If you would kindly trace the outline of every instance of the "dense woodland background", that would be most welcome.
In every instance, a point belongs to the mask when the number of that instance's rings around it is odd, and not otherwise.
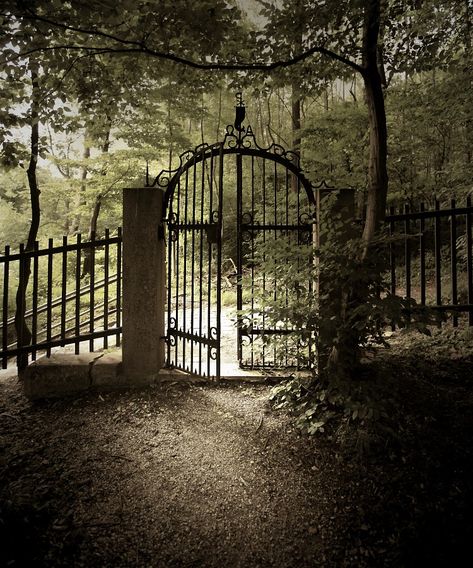
[[[318,44],[347,60],[360,61],[365,2],[239,0],[235,1],[132,2],[66,3],[56,1],[7,3],[2,10],[0,113],[1,168],[0,173],[0,245],[26,242],[32,218],[40,219],[38,237],[43,243],[46,238],[116,228],[121,222],[121,188],[144,183],[147,160],[153,177],[163,168],[176,167],[178,154],[201,143],[223,139],[225,125],[234,122],[234,92],[243,90],[248,119],[261,146],[276,142],[300,152],[303,167],[314,184],[323,180],[336,187],[352,186],[357,189],[359,214],[362,214],[368,174],[369,133],[363,81],[356,69],[320,52],[267,74],[257,71],[200,70],[172,61],[175,56],[202,63],[290,61]],[[473,103],[471,51],[472,6],[470,0],[397,0],[381,3],[377,49],[378,68],[383,85],[388,131],[389,203],[456,199],[462,202],[472,188],[472,113]]]

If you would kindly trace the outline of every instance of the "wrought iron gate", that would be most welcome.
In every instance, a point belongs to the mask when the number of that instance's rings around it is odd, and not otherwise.
[[[181,155],[179,168],[172,171],[162,171],[152,184],[165,190],[164,205],[168,249],[167,298],[167,365],[188,373],[219,378],[221,373],[222,303],[222,257],[230,257],[237,271],[224,275],[226,283],[235,278],[236,328],[235,357],[240,367],[248,369],[264,369],[282,367],[300,367],[306,364],[314,347],[314,330],[296,328],[289,318],[276,322],[265,309],[265,297],[290,305],[290,291],[273,270],[269,273],[265,267],[274,250],[289,250],[296,245],[312,245],[315,219],[315,201],[312,186],[300,170],[298,155],[274,143],[267,149],[259,147],[250,126],[244,127],[245,109],[240,97],[234,125],[227,126],[223,142],[211,145],[204,144]],[[284,255],[278,259],[284,264]]]

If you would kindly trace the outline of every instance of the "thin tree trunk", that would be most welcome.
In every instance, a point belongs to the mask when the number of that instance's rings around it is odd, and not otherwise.
[[[465,18],[464,17],[465,27],[465,38],[464,42],[465,50],[465,61],[470,61],[471,55],[471,44],[472,22],[471,9],[470,0],[464,0]],[[472,121],[469,112],[465,122],[466,146],[466,164],[470,166],[472,159]],[[464,72],[467,76],[467,84],[471,89],[471,66],[466,64],[464,66]]]
[[[292,134],[292,150],[297,155],[299,164],[301,159],[301,145],[302,141],[301,132],[301,110],[302,96],[299,75],[295,75],[292,82],[291,97]],[[294,36],[294,52],[303,52],[303,17],[302,4],[301,0],[297,0],[294,10],[297,28]],[[297,192],[297,179],[293,175],[291,184],[293,191]]]
[[[85,205],[85,201],[84,194],[85,196],[87,177],[88,177],[87,162],[90,157],[90,147],[89,134],[87,128],[84,134],[84,146],[82,160],[83,158],[83,163],[81,175],[81,182],[80,186],[79,191],[76,198],[76,216],[74,221],[72,225],[72,233],[79,233],[81,224],[81,216],[80,209]]]
[[[292,115],[292,149],[297,155],[300,160],[301,154],[301,140],[302,142],[301,133],[301,95],[299,87],[293,82],[292,87],[291,101]]]
[[[95,198],[94,204],[89,221],[88,236],[88,240],[90,241],[97,235],[98,223],[103,198],[103,194],[99,193]],[[112,123],[111,117],[107,115],[107,126],[104,135],[104,140],[102,146],[102,154],[106,154],[109,152],[110,144],[110,138]],[[91,273],[91,261],[92,257],[91,253],[91,249],[84,249],[84,259],[81,277],[82,278],[86,275]],[[101,174],[105,176],[107,172],[105,167],[103,168]]]
[[[218,113],[217,127],[216,130],[216,140],[219,140],[221,135],[220,130],[221,126],[222,106],[222,90],[220,87],[219,92]]]
[[[103,196],[102,194],[98,194],[95,200],[92,212],[89,223],[89,232],[88,234],[89,240],[91,239],[93,234],[97,234],[97,225],[102,203]],[[104,133],[104,138],[101,150],[102,150],[102,155],[108,154],[110,146],[110,139],[112,124],[112,118],[107,114],[106,121],[106,129]],[[107,172],[105,166],[102,170],[101,175],[105,176]]]
[[[292,121],[292,150],[297,156],[297,160],[300,165],[301,158],[301,144],[302,140],[301,133],[301,95],[300,90],[295,81],[292,85],[291,99]],[[298,179],[295,175],[291,175],[291,190],[296,194],[298,190]]]
[[[27,173],[30,195],[31,212],[32,216],[26,246],[26,251],[33,251],[36,242],[40,221],[40,192],[36,175],[39,150],[39,107],[40,93],[37,66],[30,62],[30,72],[32,88],[30,123],[31,127],[30,142],[30,158]],[[31,344],[32,334],[26,323],[25,317],[26,305],[26,293],[31,272],[31,259],[22,260],[22,277],[19,281],[16,296],[15,328],[17,336],[17,344],[19,348]],[[28,354],[20,354],[17,359],[17,363],[19,371],[23,370],[28,365]]]

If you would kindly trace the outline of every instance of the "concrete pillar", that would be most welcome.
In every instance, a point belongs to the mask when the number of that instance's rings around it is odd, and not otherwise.
[[[163,212],[163,193],[159,188],[124,188],[123,195],[123,370],[126,381],[135,384],[146,384],[155,381],[158,373],[164,364],[165,348],[164,335],[165,331],[164,322],[166,293],[165,262],[165,244],[160,226]]]
[[[355,217],[355,193],[353,188],[343,188],[339,189],[323,189],[319,191],[317,197],[318,243],[322,248],[321,252],[323,256],[323,247],[327,245],[328,233],[331,233],[329,242],[331,247],[341,246],[348,240],[360,235],[360,228],[354,223]],[[333,314],[330,310],[336,305],[340,295],[333,281],[330,286],[326,283],[332,275],[324,272],[322,259],[318,278],[317,287],[319,299],[318,360],[319,369],[325,367],[333,339],[337,332],[332,319]]]

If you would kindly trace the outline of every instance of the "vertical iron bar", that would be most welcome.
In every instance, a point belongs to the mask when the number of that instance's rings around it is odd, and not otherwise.
[[[466,215],[466,234],[467,256],[467,285],[468,291],[469,317],[469,326],[473,326],[473,268],[472,235],[472,215],[470,211]],[[471,209],[472,203],[470,194],[467,198],[467,207]]]
[[[390,286],[392,296],[396,295],[396,266],[395,245],[394,240],[395,228],[395,224],[392,218],[389,223],[389,230],[390,240],[389,251],[390,257]],[[390,215],[394,217],[395,209],[392,205],[390,208]],[[396,322],[392,321],[391,326],[392,330],[395,331],[395,323]]]
[[[118,238],[117,249],[117,275],[116,288],[117,292],[116,309],[116,326],[121,328],[121,318],[122,300],[121,296],[122,284],[122,229],[123,228],[119,227],[117,233]],[[116,338],[116,342],[117,348],[121,343],[121,332],[117,332]]]
[[[425,260],[425,219],[421,217],[420,222],[420,286],[420,299],[421,305],[426,305],[426,276],[425,269],[426,271]],[[425,211],[425,206],[423,202],[420,205],[420,211],[423,212]]]
[[[217,246],[217,284],[216,288],[217,300],[217,320],[216,324],[217,332],[216,373],[216,379],[220,379],[221,371],[220,363],[221,363],[220,351],[221,343],[221,288],[222,266],[222,235],[223,213],[223,191],[224,163],[223,144],[221,142],[219,156],[219,166],[220,172],[218,194],[218,233],[217,237],[218,241]]]
[[[277,215],[277,207],[278,189],[277,166],[277,162],[274,162],[274,223],[275,227],[274,232],[274,250],[276,249],[278,237],[277,222],[278,224]],[[273,298],[275,305],[277,300],[277,281],[276,270],[274,270],[273,284],[274,288],[273,293]],[[277,341],[275,340],[276,336],[275,334],[273,337],[273,365],[275,365],[277,356],[276,351],[276,347]]]
[[[242,328],[243,322],[241,313],[242,307],[242,244],[242,203],[242,155],[238,152],[236,155],[236,173],[237,177],[236,181],[237,216],[237,358],[239,365],[241,365],[243,356],[242,335]]]
[[[455,199],[451,199],[451,204],[452,214],[450,218],[450,247],[451,259],[450,257],[451,264],[450,268],[451,284],[451,303],[454,305],[458,304],[457,285],[457,266],[456,243],[456,215],[454,211],[456,203]],[[452,322],[454,327],[458,327],[458,317],[457,312],[453,311]]]
[[[91,232],[91,239],[89,245],[90,270],[89,293],[89,332],[94,333],[95,321],[95,253],[95,232]],[[89,352],[94,352],[94,340],[92,337],[89,341]]]
[[[195,227],[196,217],[196,197],[197,167],[196,156],[194,156],[192,187],[192,218],[191,261],[191,333],[193,337],[195,332],[194,327],[194,314],[195,300],[194,296],[195,292],[195,237],[196,231]],[[196,369],[194,367],[194,339],[191,337],[190,354],[190,368],[192,373],[196,373]]]
[[[262,179],[263,199],[263,227],[266,222],[266,161],[263,157],[262,171],[263,181]],[[266,297],[265,296],[266,286],[266,269],[265,271],[266,257],[265,249],[266,241],[266,232],[263,228],[263,263],[262,286],[262,298]],[[262,339],[262,348],[261,350],[262,354],[262,367],[265,368],[265,345],[264,341],[265,319],[265,311],[263,306],[262,321],[262,331],[263,335],[259,335]],[[298,208],[299,206],[299,199],[298,201]]]
[[[9,259],[10,251],[10,246],[6,244],[4,255],[3,293],[2,330],[2,349],[4,353],[2,360],[2,368],[7,369],[8,359],[6,353],[8,346],[8,311],[9,289],[9,277],[10,263]]]
[[[53,255],[52,251],[53,245],[53,240],[51,237],[48,241],[47,270],[47,320],[46,331],[47,353],[48,358],[51,354],[51,337],[52,315],[52,290],[53,268]]]
[[[179,328],[179,283],[180,271],[179,267],[180,259],[180,230],[176,227],[175,238],[173,266],[175,266],[175,283],[176,295],[175,318],[175,326],[176,332]],[[177,184],[177,202],[176,206],[177,212],[177,218],[176,218],[178,225],[181,221],[181,180],[179,177]],[[177,364],[178,358],[178,343],[179,345],[177,334],[175,340],[175,345],[173,362],[174,366]],[[171,265],[169,262],[168,272],[169,276],[171,272]],[[171,292],[171,286],[169,286],[168,291],[169,295]],[[168,244],[169,248],[171,249],[171,243]]]
[[[38,327],[38,305],[39,283],[39,256],[38,258],[39,243],[37,240],[34,244],[33,269],[33,286],[32,309],[32,344],[35,345],[38,343],[37,331]],[[33,348],[32,353],[32,359],[36,361],[37,349]]]
[[[188,168],[185,175],[185,210],[183,222],[186,226],[184,228],[184,236],[183,283],[183,324],[182,328],[183,332],[187,332],[187,319],[186,315],[187,303],[187,276],[188,268],[187,264],[188,248],[188,232],[187,225],[189,221],[188,218],[188,187],[189,181]],[[182,339],[182,370],[189,370],[186,364],[186,339]]]
[[[286,226],[289,225],[289,172],[286,167],[285,178],[285,218],[283,222],[285,221]],[[284,355],[284,362],[286,368],[288,365],[288,340],[289,336],[286,332],[285,338]],[[288,297],[288,288],[286,284],[284,287],[286,314],[287,312],[289,302]],[[288,245],[291,241],[291,231],[286,230],[283,237],[287,242]],[[287,331],[289,328],[288,321],[288,317],[286,316],[284,324],[284,329]],[[289,263],[289,259],[286,254],[286,260],[285,262],[287,267]]]
[[[251,317],[250,327],[254,328],[254,317],[255,313],[254,300],[254,282],[255,272],[254,268],[255,260],[255,242],[254,233],[252,230],[250,235],[251,243]],[[254,157],[252,154],[251,159],[251,223],[255,225],[255,190],[254,167]],[[250,341],[250,360],[251,368],[254,368],[254,341]]]
[[[405,261],[405,275],[406,297],[411,299],[411,258],[410,235],[410,223],[409,218],[405,219],[404,234]],[[409,206],[405,203],[404,209],[404,213],[407,214],[409,213]]]
[[[436,303],[439,307],[442,303],[441,284],[441,236],[440,215],[436,213],[435,220],[435,235],[434,239],[435,253],[435,269],[436,291]],[[440,206],[439,202],[437,199],[435,202],[435,210],[439,212]]]
[[[63,240],[62,245],[63,248],[62,253],[62,262],[61,285],[61,339],[63,340],[62,345],[63,347],[65,345],[64,341],[66,337],[66,319],[67,299],[66,301],[67,293],[67,236],[63,236]]]
[[[22,294],[19,303],[18,308],[20,315],[20,325],[19,336],[22,337],[23,336],[25,321],[25,316],[26,308],[25,304],[26,298],[26,294]],[[25,260],[24,255],[25,249],[24,244],[20,244],[19,249],[20,256],[19,261],[19,285],[22,287],[25,276]],[[17,356],[17,365],[18,369],[23,368],[22,354],[20,352]],[[21,347],[20,342],[18,334],[16,338],[16,343],[17,347]]]
[[[178,227],[173,227],[175,217],[173,214],[173,208],[174,196],[172,193],[169,203],[169,207],[167,212],[168,226],[168,236],[167,251],[168,255],[167,264],[167,330],[166,357],[168,365],[172,365],[171,353],[172,347],[171,341],[172,327],[172,307],[171,303],[172,299],[172,274],[173,268],[172,264],[173,256],[174,243],[173,239]],[[174,338],[177,346],[177,336],[174,334]],[[178,300],[176,296],[176,303]]]
[[[109,318],[109,280],[110,246],[109,240],[110,238],[110,233],[108,228],[106,228],[105,231],[104,259],[104,303],[103,301],[104,318],[103,316],[105,334],[103,340],[103,348],[106,349],[108,348],[108,340]]]
[[[198,373],[200,377],[202,374],[202,351],[203,311],[203,248],[204,226],[204,200],[205,190],[205,157],[204,146],[202,149],[201,176],[201,191],[200,214],[200,224],[199,237],[200,241],[199,246],[199,339],[199,356]]]
[[[79,233],[76,238],[77,238],[76,264],[75,271],[75,343],[75,354],[79,354],[80,350],[80,311],[81,307],[80,286],[81,262],[81,234]]]
[[[210,345],[211,333],[211,327],[212,281],[212,243],[210,239],[208,239],[208,245],[207,249],[208,258],[207,303],[207,337],[209,341],[209,345],[207,347],[207,373],[210,378],[211,374],[211,349]],[[209,226],[209,232],[214,228],[211,226],[213,222],[213,195],[214,173],[214,154],[211,152],[210,161],[210,184],[209,207],[208,219],[207,222]]]
[[[395,222],[391,218],[390,223],[390,257],[391,279],[391,294],[394,295],[396,294],[396,272],[395,268],[396,264],[395,251],[394,237],[395,231]],[[390,215],[393,216],[395,215],[395,209],[392,205],[390,208]]]

